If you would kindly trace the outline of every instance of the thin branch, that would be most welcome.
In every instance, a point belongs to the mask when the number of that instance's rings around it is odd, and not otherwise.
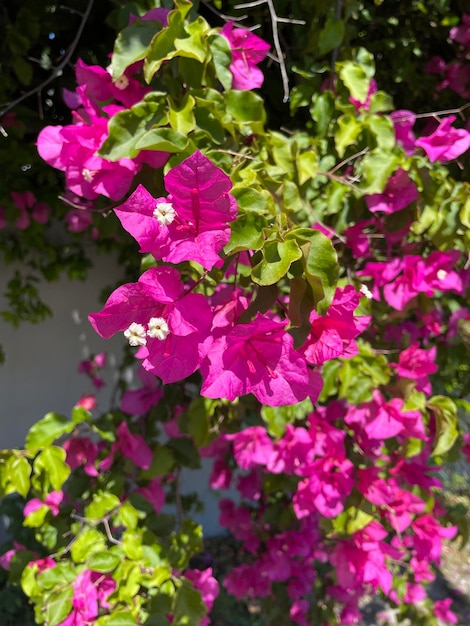
[[[345,159],[338,164],[333,167],[328,173],[333,174],[339,169],[351,161],[365,154],[369,151],[369,147],[367,147],[362,150]]]
[[[69,62],[77,46],[89,16],[90,15],[94,0],[89,0],[76,34],[74,39],[71,44],[68,52],[58,66],[54,68],[50,76],[37,86],[10,103],[0,111],[0,119],[13,108],[20,103],[36,93],[40,93],[44,88],[59,76],[64,68]]]
[[[278,18],[272,0],[266,0],[271,15],[272,27],[273,41],[278,59],[284,91],[283,103],[286,103],[289,99],[289,80],[285,63],[282,48],[280,44],[278,26]]]
[[[255,7],[263,4],[267,4],[269,10],[271,21],[273,42],[276,55],[275,61],[279,64],[284,93],[283,100],[284,103],[288,102],[290,93],[289,88],[289,79],[286,66],[284,59],[284,55],[282,47],[280,43],[278,24],[280,23],[305,24],[304,20],[297,20],[289,18],[281,18],[277,16],[273,1],[274,0],[255,0],[251,2],[239,4],[234,6],[236,10]]]
[[[431,112],[426,113],[416,114],[412,112],[408,115],[404,115],[393,119],[394,122],[401,122],[406,121],[412,119],[417,119],[431,117],[436,117],[442,115],[458,114],[459,115],[466,109],[470,107],[470,101],[464,105],[458,108]]]
[[[220,18],[225,21],[235,21],[233,22],[241,21],[249,17],[248,14],[240,16],[231,16],[223,13],[217,10],[212,4],[205,1],[206,0],[201,0],[201,4],[203,4],[207,9],[211,11]]]

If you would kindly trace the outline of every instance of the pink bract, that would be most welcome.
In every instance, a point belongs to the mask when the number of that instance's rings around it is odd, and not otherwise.
[[[230,44],[232,55],[232,62],[229,67],[233,77],[232,82],[232,88],[240,90],[249,90],[260,87],[263,84],[264,76],[260,69],[256,66],[265,59],[270,48],[270,45],[247,29],[235,28],[233,22],[229,22],[222,29],[220,34],[226,38]]]
[[[389,179],[382,194],[375,194],[365,197],[366,204],[372,213],[379,212],[390,214],[404,209],[412,202],[418,200],[418,191],[416,185],[409,179],[408,175],[403,169],[399,169]]]
[[[166,321],[169,331],[165,339],[153,338],[147,335],[146,342],[138,352],[138,357],[143,359],[143,367],[161,378],[165,384],[186,378],[198,368],[205,353],[204,343],[209,337],[212,315],[204,295],[185,292],[178,270],[171,267],[150,268],[140,276],[138,282],[123,285],[112,293],[102,310],[89,316],[89,320],[94,328],[102,337],[109,338],[117,332],[126,330],[134,323],[146,326],[152,318],[162,318]]]
[[[122,158],[113,163],[95,155],[108,135],[107,122],[105,118],[96,117],[88,123],[81,121],[69,126],[47,126],[38,134],[37,147],[40,157],[53,167],[65,172],[67,186],[70,191],[85,198],[96,199],[100,194],[113,200],[118,200],[127,192],[139,167],[132,159]]]
[[[456,120],[456,116],[449,116],[441,121],[438,127],[433,133],[428,136],[419,138],[415,143],[416,146],[423,148],[431,162],[439,161],[444,162],[456,159],[467,151],[470,147],[470,133],[463,128],[457,129],[451,125]]]
[[[204,380],[201,392],[204,397],[233,399],[252,392],[259,401],[270,406],[293,404],[309,397],[315,400],[321,391],[322,381],[320,374],[308,370],[304,357],[294,350],[292,336],[285,332],[285,324],[273,321],[260,314],[250,323],[237,325],[225,335],[215,339],[210,347],[206,358],[201,365],[201,373]]]
[[[165,176],[165,186],[170,195],[165,198],[154,198],[143,186],[139,186],[126,202],[114,210],[123,226],[139,243],[141,253],[149,252],[157,259],[176,264],[188,260],[196,261],[207,269],[223,265],[219,253],[230,238],[229,222],[234,220],[238,211],[235,199],[229,192],[232,186],[231,179],[200,152],[196,152],[174,168]],[[171,219],[158,219],[159,206],[167,211],[171,209]]]

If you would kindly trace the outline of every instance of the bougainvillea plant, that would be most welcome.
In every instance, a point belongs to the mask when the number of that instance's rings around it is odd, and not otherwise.
[[[93,393],[78,400],[70,418],[50,412],[30,429],[24,449],[0,452],[1,493],[19,504],[10,529],[20,529],[0,558],[0,566],[33,604],[36,622],[49,626],[206,625],[221,586],[239,601],[258,601],[265,626],[357,624],[364,596],[378,594],[414,625],[437,626],[457,620],[448,600],[433,603],[425,592],[440,562],[444,541],[467,535],[464,518],[444,506],[439,468],[467,451],[465,384],[455,372],[468,376],[470,271],[469,133],[465,105],[438,112],[397,109],[381,85],[372,54],[359,45],[342,45],[349,16],[327,15],[316,51],[308,47],[304,66],[290,63],[281,46],[278,28],[305,29],[303,2],[292,19],[270,0],[236,6],[249,12],[241,25],[214,5],[201,4],[200,15],[188,0],[131,15],[130,5],[107,67],[76,61],[76,89],[65,91],[70,123],[47,125],[37,135],[38,154],[62,175],[64,199],[73,200],[75,214],[66,222],[75,233],[86,232],[99,212],[101,228],[108,219],[134,239],[134,276],[112,291],[100,311],[90,312],[89,323],[104,339],[121,332],[140,382],[130,389],[123,380],[113,406],[99,414]],[[181,495],[181,471],[199,467],[202,457],[212,464],[210,487],[221,492],[219,524],[238,542],[244,560],[219,581],[210,566],[197,567],[193,558],[203,550],[202,528],[194,520],[194,500]],[[271,125],[263,79],[267,56],[277,67],[288,108],[288,127]],[[0,226],[20,230],[48,221],[50,210],[30,192],[10,195],[18,211]],[[102,387],[106,355],[102,352],[78,364],[96,391]],[[468,15],[449,31],[463,67],[468,63]],[[257,25],[255,9],[266,12],[265,39],[246,27]],[[314,54],[331,62],[307,65]]]

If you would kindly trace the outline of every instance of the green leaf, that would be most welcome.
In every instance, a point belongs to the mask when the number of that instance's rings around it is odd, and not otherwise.
[[[335,18],[329,18],[326,22],[325,27],[321,30],[318,43],[319,54],[322,56],[340,46],[344,38],[345,28],[344,22]]]
[[[130,529],[134,529],[138,526],[139,516],[137,509],[127,500],[121,507],[118,514],[117,519],[118,522],[122,523],[122,525]]]
[[[224,252],[228,255],[246,250],[257,250],[262,247],[264,239],[262,229],[266,223],[264,219],[255,213],[240,214],[236,221],[231,224],[231,238],[224,248]],[[249,196],[250,190],[247,190]]]
[[[122,559],[122,557],[112,552],[108,551],[103,551],[99,552],[96,552],[90,556],[87,564],[88,568],[94,571],[101,573],[108,573],[116,569],[120,563]]]
[[[297,420],[303,419],[314,409],[310,399],[307,399],[294,405],[286,405],[277,407],[263,406],[261,410],[261,416],[268,426],[268,432],[274,437],[279,438],[283,436],[285,432],[287,424],[292,423]]]
[[[299,185],[302,185],[309,180],[315,177],[318,170],[318,159],[317,155],[313,150],[309,150],[300,154],[296,160],[298,175]]]
[[[374,115],[366,115],[364,122],[365,126],[369,128],[374,135],[378,146],[384,150],[391,150],[395,145],[395,134],[392,121],[389,117]]]
[[[163,445],[157,445],[154,450],[154,454],[150,468],[141,472],[141,477],[144,479],[149,479],[158,476],[162,476],[172,471],[175,464],[175,457],[172,451]]]
[[[195,104],[195,100],[188,92],[178,105],[169,98],[169,109],[168,114],[171,127],[176,131],[184,135],[187,135],[195,129],[195,119],[193,111]]]
[[[34,450],[48,446],[61,436],[66,433],[70,432],[74,429],[75,425],[72,421],[64,416],[52,412],[47,414],[40,420],[33,425],[26,438],[25,448],[28,450]]]
[[[26,86],[30,85],[33,77],[33,69],[32,64],[27,62],[24,58],[18,56],[14,58],[12,65],[14,71],[17,77],[22,84]]]
[[[168,16],[168,26],[164,28],[156,34],[152,41],[148,51],[145,57],[144,70],[144,76],[147,83],[150,83],[153,77],[165,61],[169,60],[177,55],[176,41],[184,39],[187,35],[184,29],[184,20],[192,5],[188,0],[175,0],[175,9],[170,12]]]
[[[233,76],[229,68],[232,58],[230,45],[227,39],[223,36],[217,34],[211,36],[209,40],[216,74],[225,91],[231,90]]]
[[[201,593],[195,589],[189,581],[183,580],[181,585],[178,589],[176,593],[173,615],[173,626],[189,626],[200,623],[207,613],[206,607],[202,600]]]
[[[209,29],[207,22],[200,15],[196,20],[185,25],[184,31],[190,36],[175,39],[175,47],[179,56],[197,60],[201,65],[205,62],[208,51],[208,47],[203,39],[203,35],[207,33]]]
[[[106,542],[104,536],[96,528],[84,528],[79,534],[73,543],[70,551],[72,559],[74,563],[84,563],[92,554],[101,552],[106,549]]]
[[[362,129],[362,125],[353,115],[345,114],[338,119],[338,129],[335,133],[334,138],[336,150],[340,158],[341,156],[342,158],[347,148],[355,144],[355,142]]]
[[[386,93],[382,91],[377,91],[371,95],[369,107],[368,111],[372,114],[382,113],[394,110],[394,107],[392,97]]]
[[[243,135],[259,134],[263,134],[264,130],[264,124],[266,120],[266,116],[263,99],[251,91],[244,91],[230,90],[226,96],[226,111],[238,124],[240,131]]]
[[[346,510],[348,517],[346,525],[346,532],[351,535],[352,535],[366,527],[374,518],[373,515],[369,514],[362,510],[352,506]]]
[[[10,457],[8,464],[8,470],[11,484],[19,494],[26,498],[30,488],[30,478],[32,469],[30,464],[24,456],[17,457]]]
[[[138,142],[157,126],[162,126],[167,123],[166,100],[158,93],[154,93],[151,100],[142,101],[129,109],[119,112],[111,118],[108,124],[108,137],[99,150],[98,154],[104,158],[113,161],[123,158],[135,158],[139,153]]]
[[[256,189],[244,186],[235,186],[231,191],[232,195],[236,198],[238,204],[239,210],[244,210],[247,212],[253,212],[257,215],[267,212],[267,204],[264,192],[256,190]]]
[[[192,400],[187,410],[180,416],[179,421],[183,427],[185,432],[191,435],[197,447],[204,446],[207,442],[209,436],[210,420],[214,413],[215,409],[218,405],[218,401],[200,397]]]
[[[72,607],[72,600],[74,593],[73,587],[69,587],[49,595],[45,604],[45,610],[46,622],[48,626],[56,626],[64,621],[71,611]]]
[[[57,563],[55,567],[47,569],[37,575],[37,584],[41,590],[53,590],[65,584],[63,583],[70,583],[75,581],[77,573],[74,567],[70,561]]]
[[[288,239],[285,241],[268,241],[262,249],[262,260],[252,268],[252,279],[258,284],[264,286],[275,284],[283,277],[287,274],[292,263],[302,257],[302,252],[297,242],[293,239]]]
[[[68,478],[71,472],[70,467],[65,463],[66,453],[64,449],[55,446],[51,446],[44,449],[35,459],[33,466],[35,474],[45,473],[50,484],[55,491],[60,491],[63,485]]]
[[[176,153],[184,150],[188,145],[189,141],[186,135],[176,130],[165,128],[151,129],[140,137],[134,146],[139,150],[146,149],[156,150],[164,152]]]
[[[396,169],[399,163],[399,157],[392,153],[377,150],[369,153],[364,156],[361,166],[364,173],[364,185],[361,184],[363,192],[367,194],[381,193],[385,187],[387,181]]]
[[[110,615],[105,618],[103,622],[102,621],[103,626],[136,626],[137,622],[135,617],[129,612],[125,611],[116,611]]]
[[[351,61],[346,61],[341,68],[339,74],[340,78],[348,89],[352,97],[360,102],[365,102],[368,94],[370,83],[370,78],[363,67]]]
[[[85,518],[93,520],[100,519],[104,517],[121,506],[121,502],[117,496],[109,492],[105,492],[99,491],[98,493],[94,493],[92,499],[91,503],[86,506],[84,512]]]
[[[114,80],[122,76],[127,68],[134,63],[145,58],[152,40],[156,36],[157,23],[154,21],[137,20],[126,27],[119,33],[115,42],[111,63],[111,73]]]
[[[323,137],[327,135],[329,127],[335,112],[335,102],[333,94],[329,91],[313,95],[312,104],[310,108],[310,114],[316,123],[316,131],[319,136]]]
[[[193,442],[188,438],[181,438],[173,438],[169,439],[166,445],[173,453],[177,463],[186,467],[193,469],[200,469],[200,456],[198,451]]]
[[[450,451],[457,439],[459,434],[458,427],[458,422],[457,407],[450,397],[440,396],[434,396],[427,402],[427,408],[434,413],[436,424],[436,433],[434,446],[432,452],[432,457],[440,456]]]
[[[305,277],[312,289],[313,296],[316,308],[321,303],[321,309],[326,310],[332,300],[337,283],[339,271],[337,258],[337,254],[329,238],[319,231],[305,228],[292,230],[285,238],[295,238],[302,252],[302,265],[304,269]]]

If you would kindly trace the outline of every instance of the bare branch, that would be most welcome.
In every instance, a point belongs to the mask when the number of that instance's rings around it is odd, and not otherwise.
[[[94,0],[89,0],[86,10],[83,14],[82,19],[74,39],[71,44],[69,50],[60,63],[53,70],[50,76],[37,86],[13,101],[3,108],[0,112],[0,119],[8,112],[20,103],[36,93],[38,94],[49,84],[60,75],[65,67],[69,62],[77,46],[91,11]]]
[[[233,6],[235,10],[252,8],[266,4],[269,10],[271,20],[272,32],[274,47],[276,53],[276,57],[270,56],[279,64],[284,93],[283,100],[284,103],[289,100],[289,80],[282,47],[280,43],[278,24],[281,23],[287,23],[305,25],[306,21],[287,18],[278,17],[274,5],[273,0],[254,0],[251,2],[244,3]]]

